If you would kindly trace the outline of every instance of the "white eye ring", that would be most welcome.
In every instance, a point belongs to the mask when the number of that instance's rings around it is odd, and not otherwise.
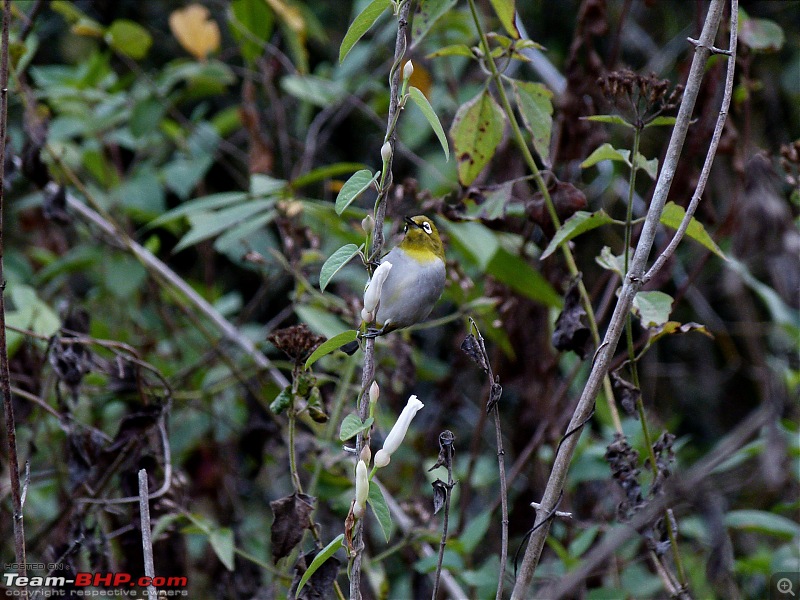
[[[432,229],[430,224],[427,222],[423,222],[422,227],[424,231],[428,234],[430,234],[432,233]]]

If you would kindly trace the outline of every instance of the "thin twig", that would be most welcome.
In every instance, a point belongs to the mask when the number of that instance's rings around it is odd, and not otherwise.
[[[147,470],[141,469],[138,474],[140,520],[142,536],[142,543],[145,575],[151,579],[155,577],[150,518]],[[157,593],[156,588],[151,584],[148,588],[148,598],[157,598]]]
[[[14,542],[17,573],[23,577],[26,573],[26,564],[25,541],[19,467],[16,440],[16,426],[11,392],[9,360],[7,351],[5,301],[5,284],[3,265],[4,248],[3,229],[3,220],[5,200],[5,174],[7,127],[9,56],[9,27],[11,16],[11,0],[4,0],[3,11],[2,36],[0,54],[0,385],[2,389],[9,463],[9,474],[12,503]],[[23,599],[28,597],[27,588],[23,586],[19,589]]]
[[[437,494],[444,493],[444,509],[442,529],[432,595],[432,600],[436,600],[438,596],[443,561],[447,540],[449,524],[449,516],[452,490],[455,485],[452,473],[452,461],[454,454],[454,446],[455,436],[450,430],[444,430],[439,437],[439,443],[440,449],[439,458],[433,469],[442,466],[446,467],[448,476],[447,484],[438,479],[433,483],[434,491],[434,513],[440,509],[436,500]]]
[[[638,244],[603,342],[597,351],[591,372],[568,428],[572,429],[592,412],[595,400],[605,377],[635,295],[641,287],[645,264],[650,253],[669,190],[677,168],[678,161],[704,74],[705,66],[722,16],[724,0],[713,0],[709,8],[700,38],[700,44],[696,47],[679,112]],[[556,457],[542,500],[542,510],[537,512],[537,519],[554,508],[562,492],[571,460],[580,436],[574,435],[566,439]],[[548,524],[544,524],[531,535],[511,599],[521,600],[529,596],[529,588],[549,530]]]

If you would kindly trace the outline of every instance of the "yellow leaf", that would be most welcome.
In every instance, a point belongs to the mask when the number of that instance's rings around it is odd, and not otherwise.
[[[433,80],[431,74],[422,63],[418,60],[413,63],[414,69],[408,83],[417,88],[430,100],[430,96]]]
[[[169,24],[171,31],[183,48],[199,60],[205,60],[208,54],[218,49],[220,45],[220,33],[218,25],[214,20],[209,18],[210,13],[206,7],[198,4],[191,4],[182,9],[176,10],[171,13],[169,19]]]
[[[283,0],[266,0],[268,4],[278,16],[289,28],[300,36],[304,36],[306,27],[303,17],[299,9],[289,5]]]

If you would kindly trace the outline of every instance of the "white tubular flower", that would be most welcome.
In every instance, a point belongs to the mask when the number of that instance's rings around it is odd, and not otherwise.
[[[382,159],[384,163],[388,162],[392,155],[392,148],[391,143],[387,141],[381,148],[380,152]]]
[[[364,295],[364,306],[362,310],[362,319],[368,323],[372,322],[379,303],[383,285],[392,267],[391,262],[382,262],[375,271],[369,283]]]
[[[374,463],[375,467],[383,467],[389,464],[392,455],[398,448],[402,442],[407,432],[409,426],[414,417],[419,410],[424,407],[423,402],[419,401],[416,395],[412,395],[404,408],[395,424],[386,438],[383,447],[375,454]]]
[[[367,466],[363,460],[359,460],[356,467],[355,496],[355,501],[353,507],[353,515],[358,518],[362,518],[365,512],[369,489],[369,482]]]
[[[412,76],[414,69],[413,62],[410,60],[405,63],[403,69],[403,73],[402,75],[404,80],[408,80]]]

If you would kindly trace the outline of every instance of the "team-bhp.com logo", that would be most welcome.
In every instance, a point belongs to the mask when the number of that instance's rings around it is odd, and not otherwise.
[[[4,573],[3,578],[6,589],[6,596],[20,596],[23,589],[37,588],[43,597],[51,597],[66,596],[67,587],[71,588],[70,595],[79,595],[89,597],[116,596],[120,597],[143,598],[147,597],[147,587],[157,588],[157,598],[188,596],[186,577],[174,576],[170,577],[162,576],[149,577],[145,576],[136,577],[124,572],[100,572],[96,573],[78,572],[74,577],[54,576],[24,576],[14,573]]]

